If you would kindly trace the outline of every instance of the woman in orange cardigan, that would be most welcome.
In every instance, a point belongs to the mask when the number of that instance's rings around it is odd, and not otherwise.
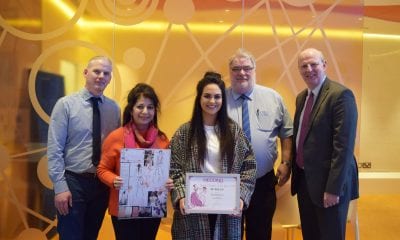
[[[139,83],[129,92],[128,101],[123,113],[123,126],[111,132],[105,140],[102,149],[102,156],[97,171],[99,179],[110,187],[109,208],[109,214],[112,215],[112,220],[115,236],[117,240],[135,239],[146,240],[155,240],[161,218],[118,219],[119,190],[123,184],[129,184],[120,177],[120,163],[121,149],[126,148],[147,148],[166,149],[169,145],[169,141],[166,135],[157,127],[157,113],[160,109],[160,104],[157,96],[153,88],[147,84]],[[168,179],[165,186],[170,191],[173,187],[172,180]]]

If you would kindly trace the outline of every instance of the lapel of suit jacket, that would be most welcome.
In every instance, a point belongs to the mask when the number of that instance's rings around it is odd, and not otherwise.
[[[310,124],[308,130],[308,131],[311,129],[315,118],[324,102],[329,92],[330,84],[330,80],[327,78],[326,78],[321,88],[317,98],[314,104],[311,114]]]

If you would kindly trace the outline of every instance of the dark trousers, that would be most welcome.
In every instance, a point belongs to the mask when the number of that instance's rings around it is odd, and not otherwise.
[[[66,173],[65,175],[67,183],[72,195],[72,207],[69,208],[69,212],[67,215],[63,216],[57,213],[58,221],[57,229],[59,233],[59,240],[96,240],[103,221],[104,215],[108,205],[109,193],[109,188],[105,185],[96,177],[80,176],[76,174]]]
[[[116,217],[112,215],[112,221],[116,240],[152,240],[156,239],[157,232],[162,218],[152,218],[130,219],[120,219],[120,220]]]
[[[301,222],[302,234],[304,240],[345,240],[345,233],[348,209],[349,207],[349,194],[345,194],[346,197],[342,196],[340,197],[339,204],[328,208],[324,208],[314,204],[310,197],[304,174],[304,171],[300,170],[298,177],[298,188],[297,197]]]
[[[276,207],[276,197],[275,186],[277,182],[275,177],[274,170],[272,170],[262,177],[256,180],[255,190],[253,194],[248,208],[243,212],[242,219],[242,240],[244,232],[245,232],[247,240],[270,240],[272,231],[272,220]],[[244,221],[245,223],[245,229],[244,226]]]
[[[215,226],[216,226],[217,214],[208,214],[209,223],[211,238],[212,239],[214,238]]]

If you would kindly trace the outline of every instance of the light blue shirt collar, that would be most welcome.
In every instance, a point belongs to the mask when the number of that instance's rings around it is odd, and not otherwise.
[[[231,89],[232,93],[232,95],[235,101],[239,99],[240,99],[241,95],[243,95],[243,94],[239,94],[234,91],[232,87]],[[253,100],[253,93],[254,91],[252,90],[246,93],[244,93],[244,95],[246,95],[247,96],[249,100]]]
[[[104,97],[103,93],[101,96],[95,96],[89,92],[90,91],[86,88],[83,88],[80,92],[81,95],[85,101],[90,101],[91,96],[92,97],[96,97],[100,98],[100,103],[103,103],[104,101]]]

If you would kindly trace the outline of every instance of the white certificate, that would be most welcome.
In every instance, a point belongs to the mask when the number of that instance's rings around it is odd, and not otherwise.
[[[186,173],[186,186],[185,209],[186,213],[199,213],[222,214],[238,214],[240,211],[240,174],[224,174],[202,173]]]

